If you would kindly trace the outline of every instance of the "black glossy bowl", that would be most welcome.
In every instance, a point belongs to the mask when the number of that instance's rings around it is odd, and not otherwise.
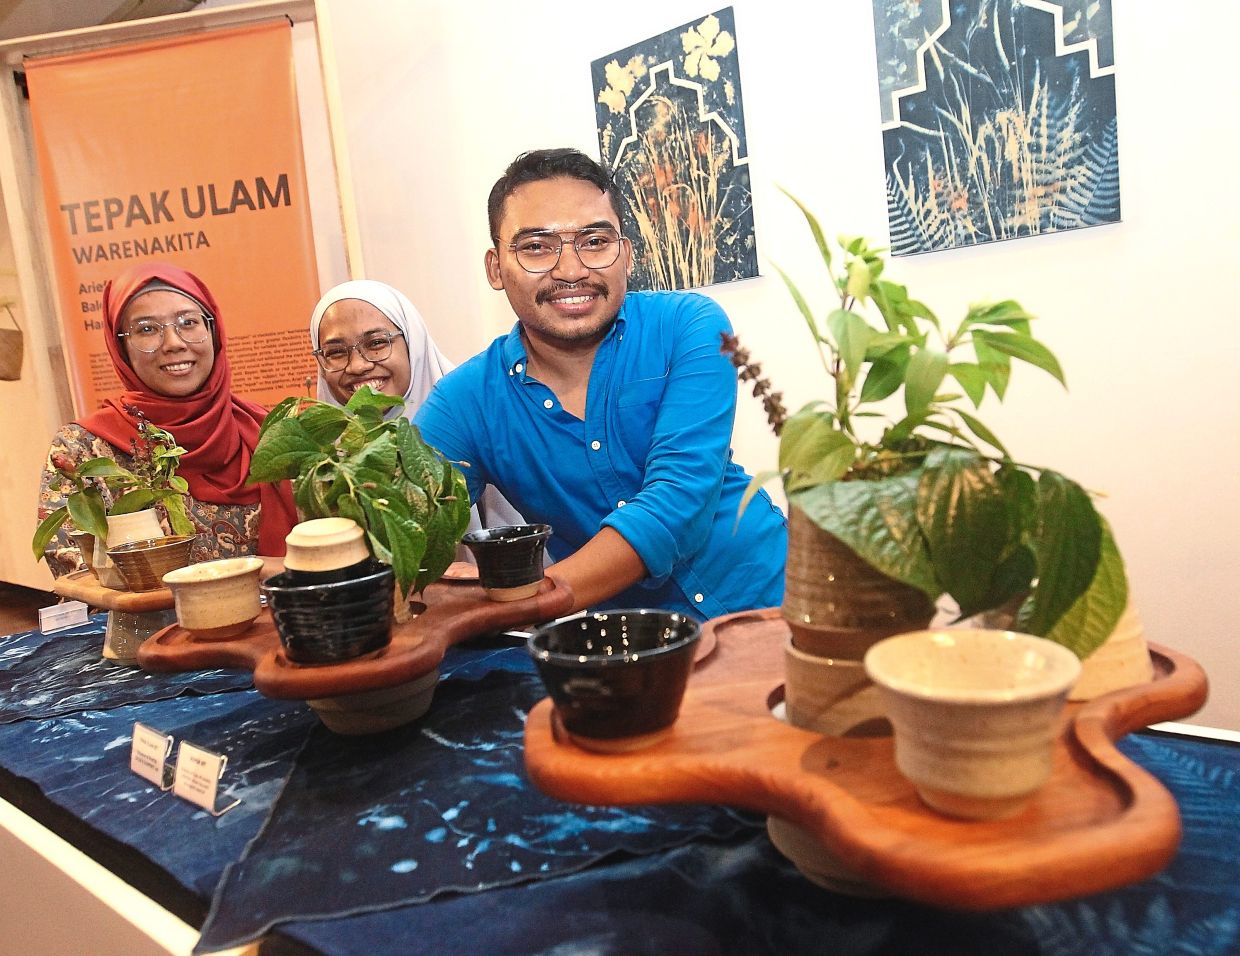
[[[523,597],[535,592],[542,579],[545,545],[552,532],[551,526],[546,523],[488,528],[469,532],[462,537],[462,543],[470,549],[477,563],[480,583],[490,596],[502,600]]]
[[[607,751],[631,750],[652,744],[667,734],[677,718],[701,632],[697,622],[676,612],[646,609],[627,609],[589,614],[541,627],[530,638],[529,649],[565,730],[584,748]]]
[[[289,660],[299,664],[327,664],[352,659],[383,648],[390,643],[394,594],[394,574],[390,567],[371,560],[360,567],[361,574],[351,580],[305,584],[300,576],[306,572],[285,571],[262,582],[260,589],[266,598],[279,636]]]
[[[348,581],[380,569],[383,565],[370,556],[361,561],[344,567],[318,571],[310,571],[288,568],[284,571],[289,585],[296,586],[333,583]]]

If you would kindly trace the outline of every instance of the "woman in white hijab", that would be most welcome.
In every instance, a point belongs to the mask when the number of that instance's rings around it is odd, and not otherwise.
[[[404,414],[411,418],[439,379],[454,367],[436,347],[418,311],[404,294],[384,283],[372,280],[353,280],[335,286],[324,295],[315,308],[310,321],[310,337],[319,368],[317,398],[342,406],[356,390],[367,385],[382,393],[404,398]],[[520,514],[491,486],[487,486],[471,513],[470,529],[526,523]]]

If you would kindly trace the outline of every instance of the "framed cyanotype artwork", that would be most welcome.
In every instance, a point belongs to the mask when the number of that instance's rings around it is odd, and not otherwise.
[[[733,9],[726,8],[591,62],[601,159],[613,170],[625,212],[624,231],[633,244],[635,264],[630,289],[685,289],[757,276],[758,270]]]
[[[873,0],[892,254],[907,255],[1116,222],[1120,217],[1114,54],[1109,0]]]

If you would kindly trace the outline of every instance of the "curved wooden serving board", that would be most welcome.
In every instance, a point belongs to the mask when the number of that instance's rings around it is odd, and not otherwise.
[[[264,610],[246,633],[228,640],[205,641],[176,624],[163,629],[144,642],[138,653],[138,665],[150,671],[184,671],[222,667],[253,670],[255,687],[266,697],[281,699],[321,699],[396,686],[425,675],[438,666],[449,646],[472,637],[555,618],[566,614],[573,605],[572,591],[547,578],[540,593],[519,601],[500,603],[487,599],[480,585],[442,582],[428,586],[423,596],[426,609],[405,623],[395,625],[390,645],[366,657],[334,664],[300,665],[287,660],[269,611]]]
[[[58,578],[53,583],[53,591],[60,596],[81,601],[92,607],[134,613],[165,610],[174,608],[174,596],[169,588],[140,592],[115,590],[101,585],[93,571],[81,570]]]
[[[696,802],[730,804],[782,817],[811,833],[860,876],[895,894],[943,906],[980,910],[1032,904],[1088,895],[1144,879],[1166,866],[1178,846],[1181,820],[1174,799],[1152,776],[1119,753],[1112,743],[1125,734],[1154,722],[1180,718],[1195,712],[1206,699],[1206,677],[1191,659],[1159,647],[1150,649],[1157,674],[1152,682],[1067,708],[1055,752],[1053,776],[1018,816],[1000,821],[958,821],[926,808],[894,764],[892,738],[829,738],[782,722],[769,711],[783,682],[783,648],[789,632],[777,609],[726,616],[707,623],[717,638],[716,651],[693,672],[672,737],[648,749],[626,754],[595,754],[574,746],[559,726],[548,698],[531,710],[525,730],[526,762],[531,779],[545,792],[562,800],[595,805]]]

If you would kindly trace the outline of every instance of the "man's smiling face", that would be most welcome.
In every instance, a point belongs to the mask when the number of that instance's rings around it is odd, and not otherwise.
[[[531,274],[519,264],[509,244],[517,237],[533,232],[551,233],[567,237],[584,229],[609,228],[619,234],[620,228],[608,194],[591,183],[568,177],[558,177],[524,184],[512,192],[504,203],[497,246],[486,253],[486,268],[491,287],[505,291],[510,304],[529,338],[567,345],[593,345],[600,341],[616,318],[626,292],[631,256],[629,242],[623,241],[616,261],[607,268],[591,269],[583,265],[571,241],[565,242],[557,264],[547,273]]]

